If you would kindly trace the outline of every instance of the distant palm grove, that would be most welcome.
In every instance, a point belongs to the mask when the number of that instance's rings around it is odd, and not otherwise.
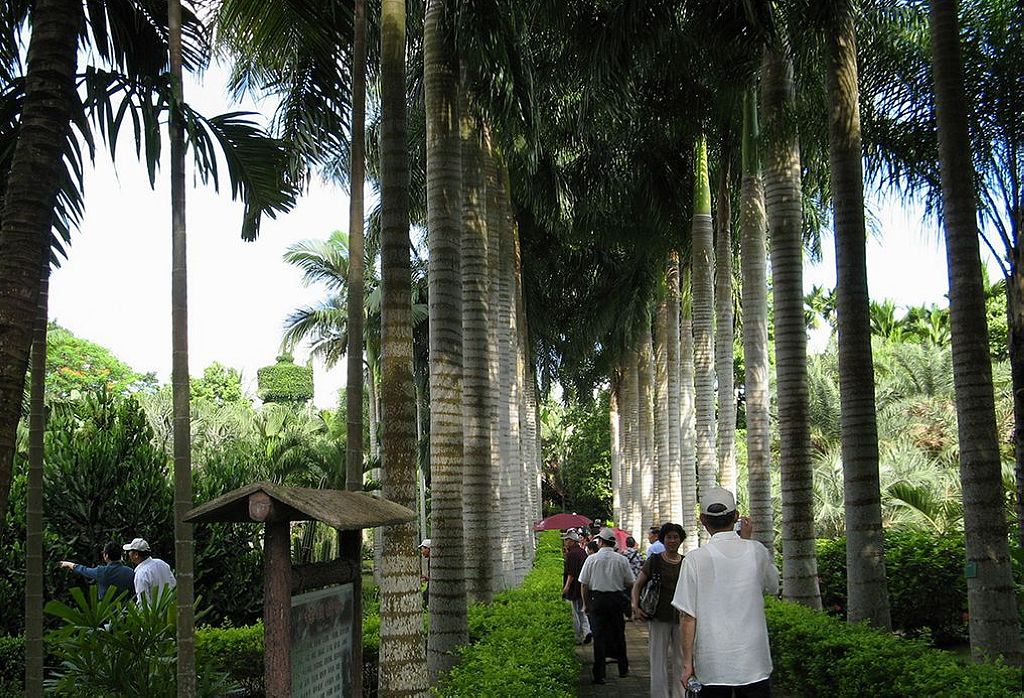
[[[571,695],[576,688],[570,631],[561,671],[529,665],[568,619],[554,580],[551,619],[540,580],[553,565],[532,524],[559,510],[589,515],[641,536],[651,525],[677,521],[686,531],[683,553],[707,541],[696,514],[701,492],[718,485],[733,491],[782,571],[782,600],[896,637],[959,653],[957,668],[999,671],[1024,664],[1024,40],[1024,10],[1018,0],[280,0],[13,0],[0,9],[0,556],[10,574],[0,580],[0,693],[190,696],[262,691],[263,528],[250,524],[190,525],[183,518],[192,507],[259,479],[303,487],[367,491],[418,512],[415,522],[365,531],[362,693],[385,696],[484,695],[502,685],[513,695]],[[172,336],[170,384],[139,373],[108,350],[49,321],[50,270],[74,255],[79,226],[90,216],[84,175],[96,157],[141,159],[151,182],[170,177],[172,269],[153,269],[170,283]],[[188,206],[187,169],[195,186],[213,186],[242,202],[241,243],[257,245],[263,217],[286,217],[314,180],[345,190],[348,204],[323,231],[305,231],[283,259],[324,295],[283,320],[278,362],[260,371],[256,395],[246,394],[238,370],[217,363],[189,378],[187,227],[202,212]],[[869,295],[866,243],[907,233],[878,225],[878,204],[918,206],[947,253],[948,296],[914,308]],[[103,545],[143,535],[177,573],[177,591],[156,611],[90,597],[59,560],[96,561]],[[212,66],[226,75],[232,98],[263,98],[268,113],[202,114],[189,105],[188,88]],[[339,539],[325,524],[294,522],[290,539],[293,564],[330,560],[341,554]],[[347,371],[335,410],[312,407],[313,365],[295,364],[294,351]],[[833,241],[836,286],[807,288],[803,271]],[[797,666],[769,617],[780,676]],[[786,695],[816,695],[832,689],[797,678]],[[504,637],[515,661],[500,662],[487,637]],[[428,568],[416,544],[432,539]],[[110,652],[106,637],[138,651]],[[109,636],[90,632],[112,619]]]

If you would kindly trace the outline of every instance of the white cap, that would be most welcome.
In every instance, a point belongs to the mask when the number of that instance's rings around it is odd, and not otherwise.
[[[576,542],[580,542],[580,536],[575,530],[571,529],[565,533],[561,535],[561,540],[571,540]]]
[[[610,528],[605,527],[601,529],[597,537],[607,541],[612,541],[617,540],[614,531]]]
[[[709,489],[701,498],[701,513],[705,515],[710,515],[715,516],[730,513],[736,510],[736,504],[734,496],[729,490],[719,487],[714,487]]]
[[[431,544],[432,542],[430,538],[425,538],[427,539],[423,539],[418,548],[422,549],[423,548],[431,548]]]
[[[148,543],[145,539],[139,537],[132,540],[130,543],[123,545],[123,550],[128,551],[150,551],[150,547]]]

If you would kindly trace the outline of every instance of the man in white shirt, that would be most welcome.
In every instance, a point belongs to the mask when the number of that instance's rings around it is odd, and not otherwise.
[[[597,553],[588,556],[579,574],[584,612],[589,613],[594,650],[593,681],[597,684],[604,684],[606,675],[605,660],[610,656],[617,660],[620,678],[629,675],[629,670],[624,631],[624,613],[628,601],[622,590],[632,586],[635,578],[626,558],[615,551],[616,538],[613,529],[602,528],[596,539],[602,546]]]
[[[735,499],[729,490],[716,487],[708,490],[701,499],[701,522],[711,535],[710,542],[685,556],[672,604],[680,613],[684,687],[693,675],[703,684],[701,698],[765,698],[770,696],[770,676],[772,668],[763,596],[777,594],[779,586],[779,574],[765,546],[750,539],[753,529],[750,519],[743,516],[739,535],[734,529],[737,518]]]
[[[123,545],[123,549],[127,552],[129,560],[135,568],[134,584],[137,603],[149,602],[165,587],[176,587],[176,581],[169,565],[161,559],[152,558],[149,543],[142,538],[135,538],[130,543]]]
[[[649,545],[647,551],[647,556],[649,557],[655,554],[660,554],[664,553],[666,548],[660,540],[660,526],[651,526],[648,535]]]

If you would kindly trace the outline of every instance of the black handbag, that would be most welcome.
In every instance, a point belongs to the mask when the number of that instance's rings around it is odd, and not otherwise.
[[[661,579],[660,556],[656,554],[651,557],[651,573],[650,578],[644,587],[641,591],[639,602],[639,608],[642,613],[649,618],[653,618],[657,610],[659,604],[661,588]]]

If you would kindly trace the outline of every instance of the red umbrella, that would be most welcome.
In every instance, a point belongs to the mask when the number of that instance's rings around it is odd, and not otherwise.
[[[631,536],[631,533],[620,528],[613,528],[612,530],[615,534],[618,549],[623,551],[627,549],[626,541],[629,536]]]
[[[572,513],[558,513],[536,522],[533,527],[533,531],[554,530],[563,530],[571,528],[589,527],[593,521],[588,517]]]

